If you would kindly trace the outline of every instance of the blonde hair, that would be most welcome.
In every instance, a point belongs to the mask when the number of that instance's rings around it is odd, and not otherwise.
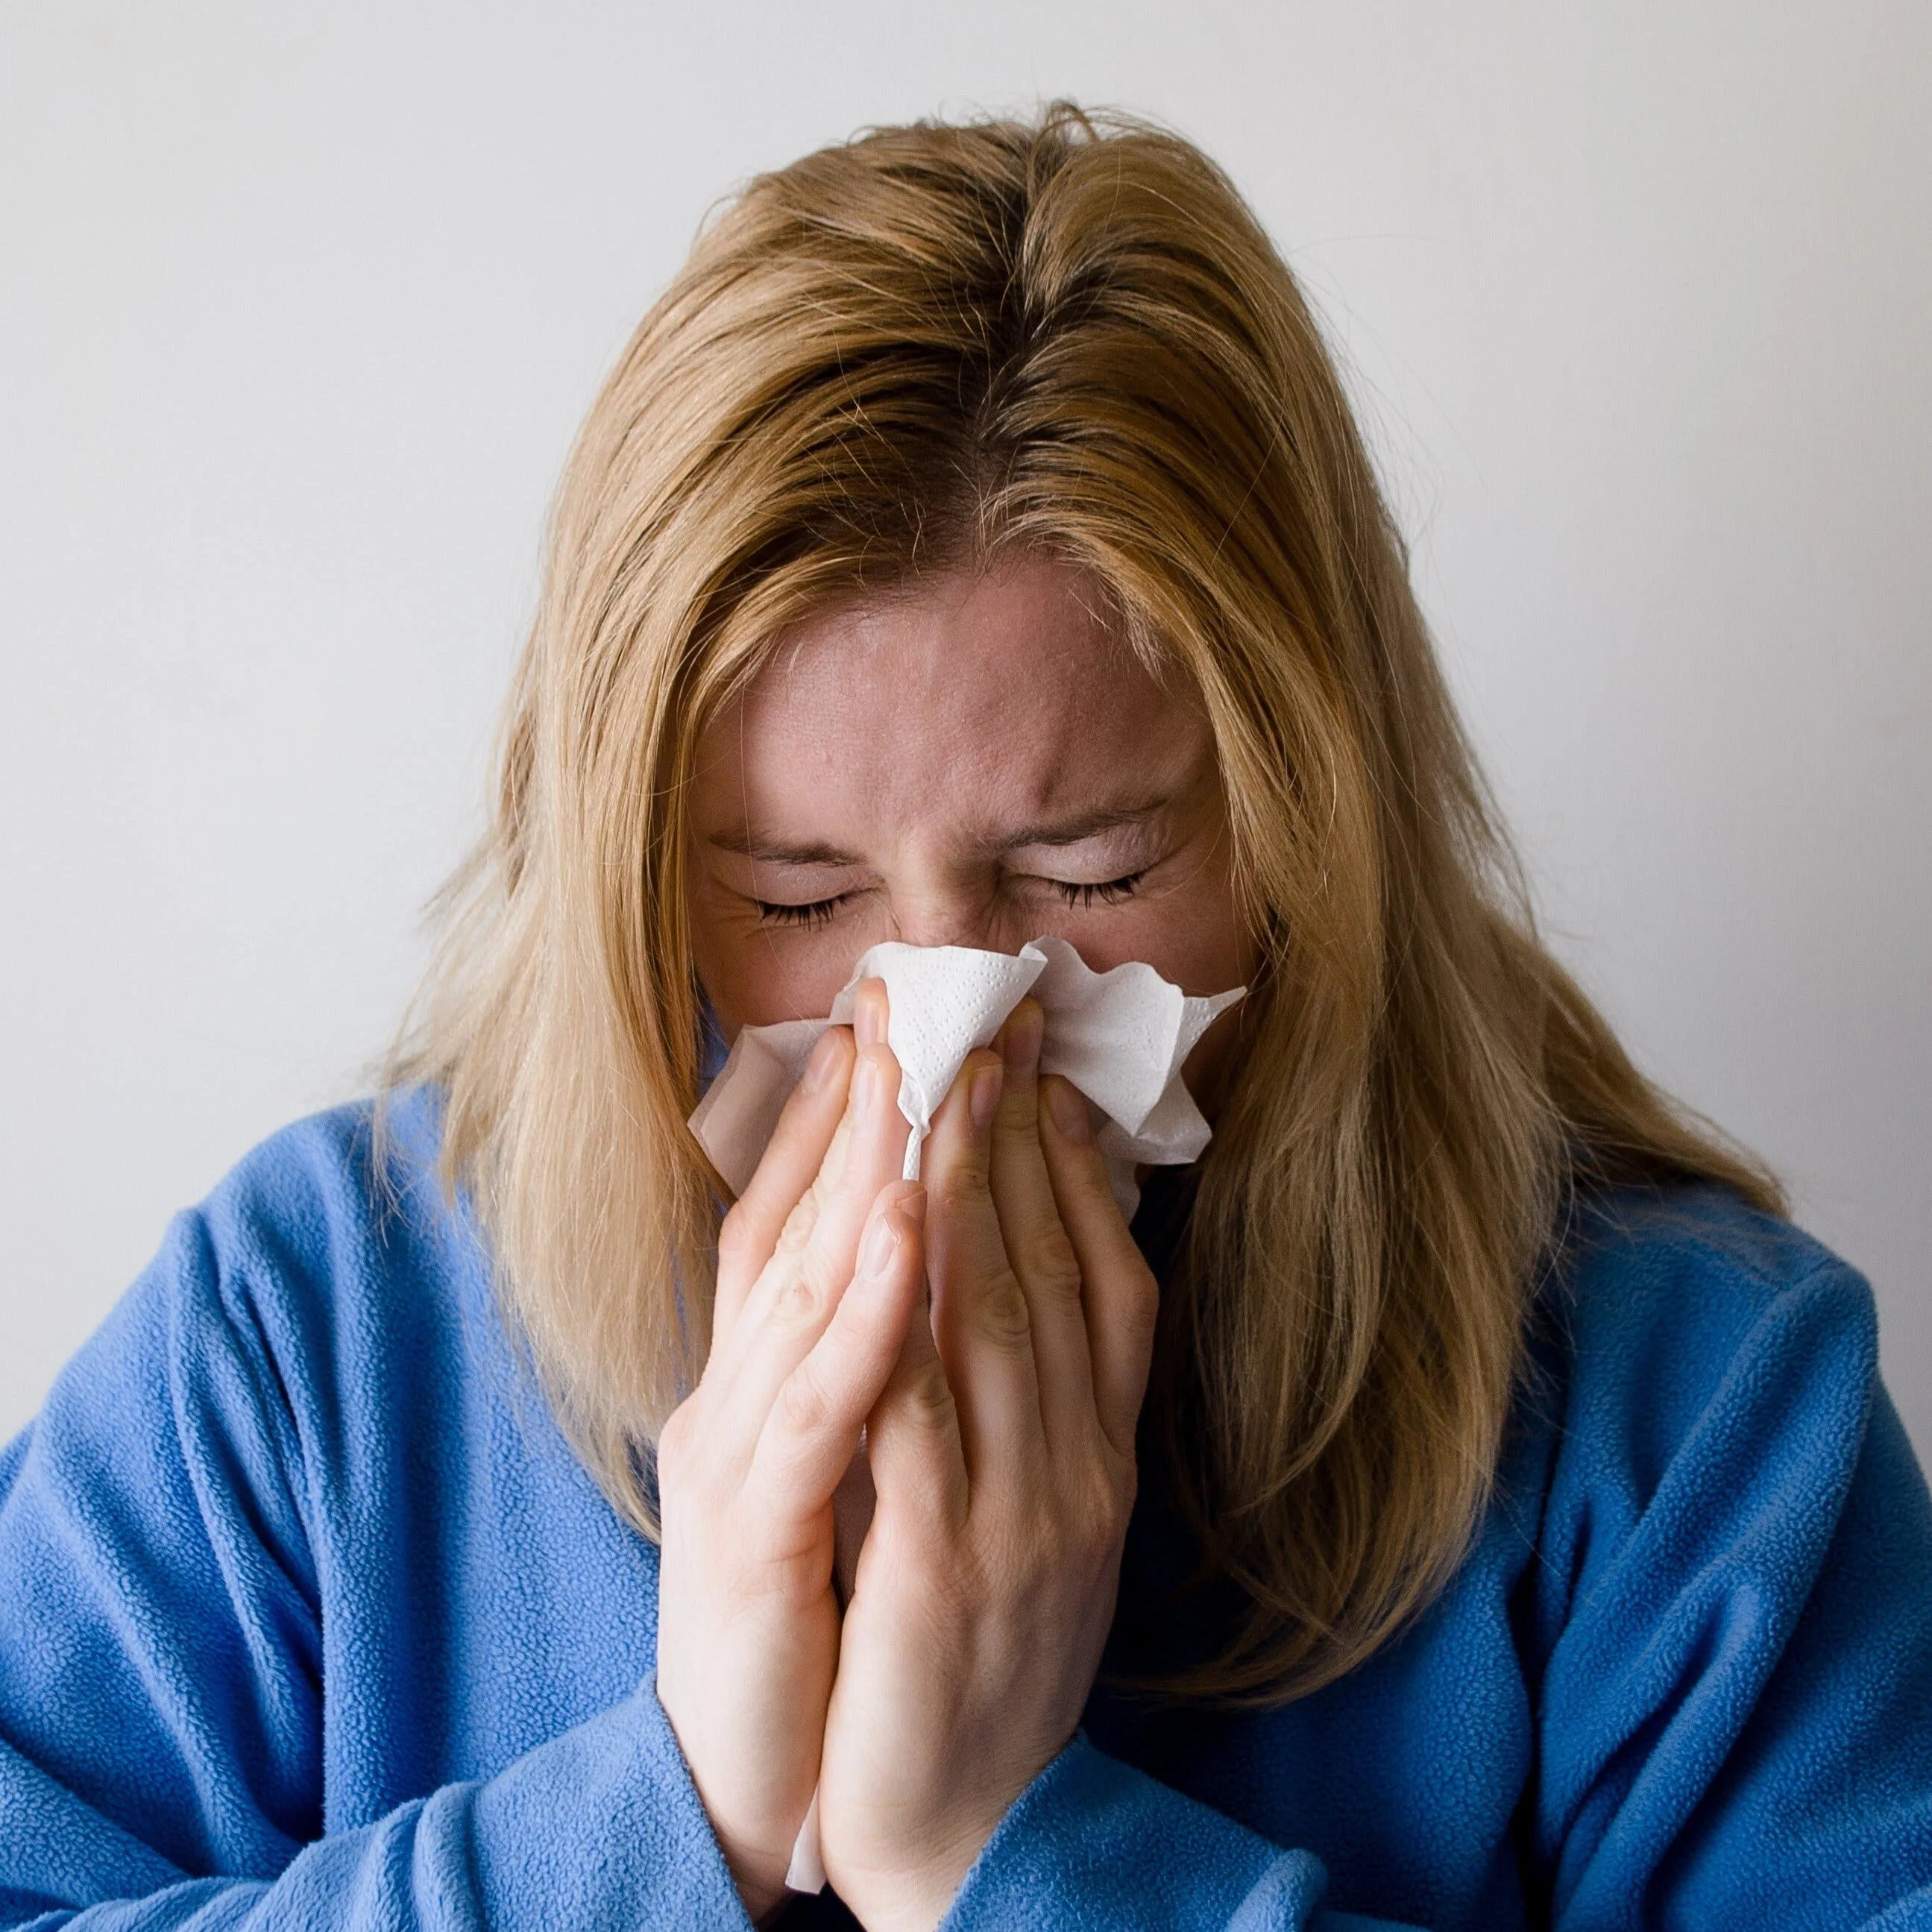
[[[1283,1700],[1346,1672],[1402,1626],[1455,1568],[1486,1502],[1520,1363],[1526,1310],[1567,1192],[1579,1185],[1712,1178],[1776,1208],[1775,1184],[1650,1086],[1532,931],[1508,851],[1435,662],[1395,530],[1318,330],[1288,270],[1226,178],[1189,142],[1144,123],[1057,106],[1035,121],[886,128],[754,180],[712,223],[627,347],[584,424],[555,505],[546,584],[508,710],[494,826],[448,894],[446,938],[394,1079],[434,1082],[446,1092],[445,1170],[468,1184],[494,1245],[504,1296],[568,1431],[619,1508],[652,1528],[640,1462],[704,1360],[719,1186],[683,1123],[697,1099],[702,1008],[687,927],[684,800],[697,736],[790,626],[835,600],[1014,550],[1048,554],[1093,573],[1136,646],[1186,670],[1211,719],[1230,810],[1240,900],[1266,962],[1238,1078],[1203,1167],[1164,1312],[1154,1392],[1178,1495],[1214,1571],[1238,1584],[1246,1610],[1223,1650],[1182,1688],[1228,1699]]]

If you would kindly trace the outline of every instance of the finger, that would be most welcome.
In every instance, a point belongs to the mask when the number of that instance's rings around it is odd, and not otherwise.
[[[922,1282],[893,1370],[867,1422],[866,1447],[875,1497],[875,1520],[891,1522],[908,1520],[944,1531],[955,1528],[965,1519],[969,1501],[969,1489],[958,1412],[934,1337],[932,1304]]]
[[[1044,1439],[1027,1298],[1006,1252],[989,1187],[990,1138],[1003,1080],[1000,1058],[982,1048],[970,1056],[938,1112],[924,1153],[924,1171],[930,1197],[927,1233],[928,1274],[934,1300],[934,1337],[958,1415],[967,1470],[972,1483],[1008,1484],[1044,1458]]]
[[[902,1174],[908,1127],[896,1104],[899,1070],[887,1047],[875,1044],[856,1054],[842,1152],[838,1147],[782,1233],[776,1252],[747,1298],[733,1339],[727,1404],[744,1439],[755,1438],[780,1386],[817,1341],[831,1319],[856,1268],[859,1238],[881,1190]]]
[[[889,1010],[889,992],[883,980],[872,978],[862,980],[855,992],[853,1026],[858,1046],[862,1047],[887,1042]]]
[[[815,1045],[798,1085],[788,1100],[772,1138],[742,1195],[724,1217],[719,1232],[717,1290],[713,1314],[713,1347],[732,1325],[749,1289],[770,1258],[788,1220],[824,1165],[846,1108],[854,1054],[853,1033],[846,1028],[829,1028]]]
[[[856,1055],[848,1118],[849,1137],[838,1162],[829,1162],[817,1187],[818,1213],[799,1250],[800,1268],[841,1283],[849,1279],[856,1260],[857,1241],[881,1190],[903,1174],[910,1126],[897,1102],[902,1072],[890,1048],[881,1042],[860,1046]]]
[[[820,1337],[779,1388],[752,1458],[753,1480],[768,1503],[785,1516],[802,1519],[826,1508],[857,1451],[860,1432],[896,1368],[916,1304],[922,1299],[925,1190],[916,1184],[900,1182],[883,1192],[861,1240],[857,1271]]]
[[[1112,1190],[1087,1102],[1071,1083],[1056,1076],[1043,1082],[1045,1104],[1039,1109],[1043,1154],[1061,1219],[1078,1259],[1096,1414],[1108,1442],[1120,1455],[1130,1459],[1148,1376],[1159,1309],[1159,1286],[1129,1232]]]
[[[1044,1428],[1048,1443],[1090,1439],[1095,1424],[1093,1386],[1078,1262],[1059,1214],[1040,1143],[1039,1067],[1044,1018],[1040,1004],[1029,998],[1015,1008],[994,1043],[1002,1056],[1004,1080],[993,1126],[989,1182],[1004,1248],[1026,1297]]]
[[[748,1294],[779,1244],[789,1236],[793,1246],[803,1247],[814,1224],[824,1190],[814,1184],[841,1172],[849,1139],[850,1086],[857,1049],[884,1041],[886,1029],[886,990],[882,980],[868,980],[860,986],[852,1028],[829,1028],[818,1041],[750,1184],[721,1227],[718,1295],[713,1313],[713,1348],[734,1322]]]

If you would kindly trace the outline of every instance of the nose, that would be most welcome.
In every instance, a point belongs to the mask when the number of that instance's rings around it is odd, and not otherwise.
[[[1000,932],[995,895],[960,884],[895,893],[891,902],[895,938],[920,946],[958,946],[990,950],[1016,951],[1026,935],[1010,940]]]

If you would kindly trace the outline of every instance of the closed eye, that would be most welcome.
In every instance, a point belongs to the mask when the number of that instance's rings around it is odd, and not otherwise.
[[[753,904],[763,923],[776,927],[810,929],[829,924],[853,895],[848,892],[805,903],[781,903],[753,900]],[[1112,880],[1092,882],[1046,881],[1070,908],[1082,910],[1118,904],[1133,896],[1145,876],[1146,868]]]
[[[780,904],[753,900],[760,920],[768,925],[808,928],[830,923],[840,907],[852,896],[848,893],[802,904]]]
[[[1070,906],[1081,909],[1090,909],[1094,904],[1114,905],[1132,896],[1145,876],[1145,868],[1107,882],[1077,883],[1059,880],[1051,881],[1055,890]]]

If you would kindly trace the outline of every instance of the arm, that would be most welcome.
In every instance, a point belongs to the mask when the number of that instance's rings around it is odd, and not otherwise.
[[[1103,1925],[1124,1932],[1406,1932],[1390,1923],[1318,1911],[1327,1876],[1319,1860],[1306,1851],[1285,1851],[1270,1840],[1096,1750],[1082,1736],[1068,1746],[1016,1800],[968,1874],[944,1920],[945,1932],[1010,1932],[1008,1928]]]
[[[1932,1507],[1903,1429],[1879,1382],[1871,1297],[1852,1272],[1828,1258],[1755,1301],[1749,1318],[1643,1377],[1582,1376],[1590,1359],[1628,1365],[1636,1351],[1585,1338],[1568,1438],[1552,1489],[1538,1612],[1550,1635],[1533,1832],[1558,1928],[1594,1926],[1630,1912],[1684,1924],[1932,1926]],[[1616,1320],[1668,1332],[1652,1305],[1640,1298]],[[1668,1413],[1672,1386],[1696,1390],[1680,1416]],[[1706,1300],[1720,1298],[1695,1278],[1675,1286]]]
[[[303,1521],[301,1451],[272,1365],[243,1302],[230,1298],[200,1220],[184,1216],[157,1262],[58,1381],[40,1419],[0,1457],[0,1924],[75,1923],[85,1927],[745,1927],[743,1909],[652,1686],[526,1754],[485,1782],[445,1786],[360,1829],[322,1836],[320,1607]]]

